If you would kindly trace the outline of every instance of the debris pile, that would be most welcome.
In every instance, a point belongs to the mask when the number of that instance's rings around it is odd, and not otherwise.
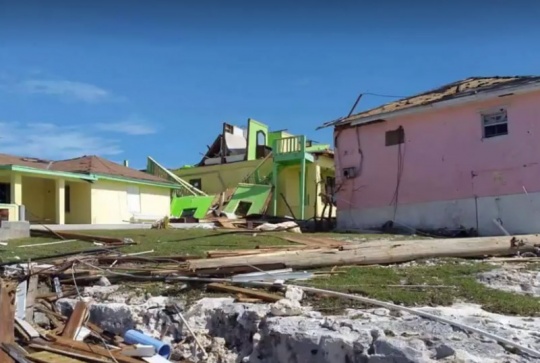
[[[540,236],[501,237],[396,241],[368,241],[359,244],[286,232],[274,234],[291,244],[245,250],[208,250],[206,258],[185,255],[153,256],[151,251],[128,254],[118,252],[119,247],[136,242],[128,239],[92,236],[43,230],[41,234],[53,235],[67,243],[71,239],[103,244],[98,248],[45,257],[24,263],[4,263],[0,289],[0,362],[97,362],[101,363],[174,362],[335,362],[424,362],[443,361],[448,357],[460,357],[460,345],[436,340],[428,335],[446,336],[457,335],[462,339],[465,331],[483,337],[478,346],[497,354],[504,361],[513,362],[506,356],[509,349],[534,357],[540,357],[540,353],[520,343],[520,339],[506,333],[500,336],[467,321],[457,322],[440,312],[409,308],[360,296],[313,288],[287,285],[287,281],[308,279],[318,274],[334,274],[334,266],[387,264],[439,257],[513,256],[520,253],[537,251]],[[380,308],[370,311],[356,311],[357,318],[333,319],[323,316],[301,303],[306,293],[357,300]],[[144,282],[161,282],[180,291],[196,284],[235,298],[203,299],[187,310],[185,301],[146,293],[132,294]],[[387,322],[390,311],[398,311],[399,323]],[[286,222],[277,229],[293,230],[299,226]],[[248,233],[265,233],[265,228],[252,227]],[[487,361],[479,359],[464,357],[462,361]],[[322,267],[333,267],[325,271],[312,271]],[[425,332],[426,336],[415,336],[417,330]],[[529,362],[526,358],[514,362]]]

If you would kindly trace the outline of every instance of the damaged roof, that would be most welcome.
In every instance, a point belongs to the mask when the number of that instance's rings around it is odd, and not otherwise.
[[[342,125],[365,118],[369,118],[380,115],[386,115],[398,111],[434,104],[440,102],[479,94],[507,88],[508,89],[540,83],[540,76],[497,76],[493,77],[473,77],[447,84],[438,88],[376,107],[347,117],[343,117],[323,124],[320,128]]]
[[[134,169],[121,165],[97,156],[84,156],[72,159],[56,161],[42,159],[36,158],[22,157],[5,154],[0,154],[0,165],[12,165],[59,172],[68,172],[82,174],[97,174],[107,176],[117,177],[161,183],[171,183],[166,179]]]

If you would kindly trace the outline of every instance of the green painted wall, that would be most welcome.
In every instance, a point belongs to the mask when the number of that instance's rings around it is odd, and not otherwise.
[[[249,135],[248,133],[247,150],[247,160],[255,160],[256,158],[257,136],[257,132],[262,131],[265,135],[266,141],[266,145],[268,145],[268,126],[264,124],[252,119],[248,119],[248,129]]]
[[[273,147],[274,143],[274,141],[278,139],[290,137],[295,135],[293,135],[285,131],[276,131],[274,132],[269,132],[268,137],[267,146],[272,147]]]
[[[194,213],[194,217],[200,219],[205,217],[208,211],[211,206],[215,196],[185,196],[183,197],[173,197],[171,204],[171,216],[176,217],[181,217],[183,210],[195,208],[198,210]]]
[[[240,202],[244,201],[247,202],[251,202],[252,204],[247,214],[260,214],[272,190],[272,186],[268,185],[243,184],[239,184],[226,207],[225,207],[224,211],[228,213],[234,213]]]
[[[316,144],[309,147],[306,147],[306,152],[311,152],[324,151],[330,149],[330,145],[328,144]]]

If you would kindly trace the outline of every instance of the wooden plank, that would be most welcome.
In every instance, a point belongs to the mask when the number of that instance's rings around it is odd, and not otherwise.
[[[88,308],[87,304],[83,301],[78,301],[73,311],[66,324],[62,333],[63,337],[71,339],[75,339],[75,337],[79,329],[83,324],[87,316],[88,312]]]
[[[253,297],[267,302],[275,302],[284,298],[282,296],[265,292],[251,289],[234,286],[226,285],[218,283],[211,283],[206,286],[212,290],[227,292],[235,294],[241,294],[245,296]]]
[[[69,232],[61,231],[63,232],[57,231],[51,232],[40,230],[33,230],[30,232],[34,235],[48,236],[53,237],[58,237],[61,239],[71,239],[89,242],[94,242],[96,241],[105,243],[109,245],[121,245],[126,244],[123,238],[110,237],[89,235]]]
[[[251,265],[246,265],[246,259],[244,256],[243,260],[243,264],[239,264],[235,266],[224,267],[216,266],[207,269],[205,268],[196,268],[196,275],[200,277],[207,276],[229,276],[235,274],[248,273],[252,272],[274,270],[278,269],[282,269],[286,267],[283,263],[259,264],[255,266]],[[209,259],[209,261],[213,261],[214,259]],[[222,260],[221,259],[215,259],[216,260]],[[252,258],[250,255],[250,259]]]
[[[69,240],[65,240],[52,242],[40,243],[34,244],[20,245],[16,247],[20,248],[23,248],[44,246],[60,244],[69,243],[79,241],[76,239],[71,239]]]
[[[50,346],[38,344],[30,344],[29,347],[33,349],[40,350],[61,354],[69,357],[81,359],[85,361],[96,363],[110,363],[115,362],[110,358],[108,358],[86,352],[79,351],[60,346]]]
[[[13,282],[7,282],[3,280],[0,280],[0,345],[5,343],[9,344],[15,342],[14,336],[15,322],[14,324],[15,316],[15,297],[17,284]],[[0,362],[5,363],[14,363],[15,361],[2,349],[0,349]]]
[[[33,321],[34,306],[38,289],[38,282],[39,278],[38,275],[33,275],[29,278],[28,283],[27,297],[26,306],[26,311],[25,313],[27,322],[32,323]]]
[[[30,362],[27,358],[26,360],[27,354],[21,347],[14,343],[2,343],[2,350],[10,356],[15,362],[20,363],[30,363]]]
[[[54,362],[55,363],[85,363],[84,360],[77,359],[66,356],[62,354],[44,351],[33,353],[28,356],[32,361],[39,363],[50,363]]]
[[[15,318],[16,327],[17,326],[25,332],[25,335],[29,337],[29,340],[37,338],[41,337],[40,336],[39,332],[31,325],[27,322],[21,319],[17,318]]]
[[[414,240],[385,242],[378,245],[372,243],[347,245],[336,249],[324,248],[317,250],[306,250],[272,253],[249,256],[248,260],[243,256],[189,261],[189,269],[198,273],[201,270],[236,268],[247,265],[256,266],[276,263],[280,263],[289,268],[303,269],[351,265],[366,265],[400,263],[418,259],[450,257],[467,257],[504,256],[515,255],[519,252],[532,252],[540,242],[540,235],[528,235],[524,236],[512,237],[507,236],[499,237],[480,237],[474,238]]]
[[[118,354],[115,354],[118,352],[112,352],[102,347],[68,339],[60,336],[55,336],[47,333],[47,338],[53,341],[57,344],[66,347],[72,348],[81,351],[85,352],[92,353],[105,357],[110,357],[111,352],[119,363],[140,363],[140,360]]]

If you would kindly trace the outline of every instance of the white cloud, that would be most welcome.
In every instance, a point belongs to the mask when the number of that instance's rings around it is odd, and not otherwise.
[[[137,117],[133,116],[124,121],[115,122],[111,123],[98,123],[96,126],[99,130],[109,132],[119,133],[129,135],[143,135],[154,134],[157,130],[151,125],[144,120]]]
[[[15,87],[20,91],[31,94],[42,94],[70,98],[85,102],[92,103],[100,102],[110,100],[114,98],[110,92],[104,89],[94,85],[86,83],[63,80],[40,80],[34,79],[20,82]]]
[[[108,139],[97,135],[93,135],[85,131],[79,131],[83,127],[65,127],[50,123],[32,123],[26,124],[10,122],[0,122],[0,128],[2,131],[0,138],[0,153],[11,154],[21,156],[37,157],[47,159],[63,159],[77,157],[85,155],[98,155],[103,156],[119,154],[123,152],[117,140]]]

